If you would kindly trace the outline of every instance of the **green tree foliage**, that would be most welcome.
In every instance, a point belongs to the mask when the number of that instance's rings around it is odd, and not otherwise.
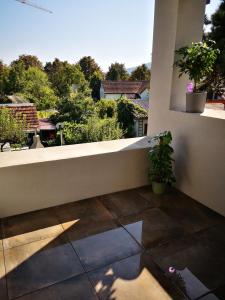
[[[6,95],[8,82],[8,77],[9,69],[6,65],[5,66],[1,60],[0,61],[0,97],[4,97]]]
[[[48,75],[49,81],[50,81],[55,92],[58,97],[68,97],[72,91],[72,85],[74,84],[78,85],[84,82],[85,82],[84,74],[83,74],[79,65],[74,65],[70,64],[66,61],[60,61],[60,60],[56,58],[52,63],[50,62],[46,63],[45,67],[45,71]]]
[[[219,67],[220,65],[220,70],[224,75],[225,73],[225,0],[223,0],[220,5],[217,11],[212,15],[211,19],[211,23],[212,27],[211,26],[211,31],[208,36],[208,38],[215,41],[216,42],[216,46],[220,51],[220,56],[219,54],[217,63]]]
[[[117,102],[114,100],[106,99],[102,99],[98,101],[95,106],[96,110],[96,111],[98,115],[101,119],[105,118],[109,118],[116,117],[117,115]]]
[[[225,0],[223,0],[220,5],[218,9],[212,16],[210,22],[211,26],[211,30],[209,33],[205,33],[204,38],[206,40],[214,40],[216,44],[216,47],[220,50],[220,54],[218,56],[212,73],[207,76],[204,82],[204,88],[206,88],[209,93],[209,97],[214,98],[217,94],[218,98],[223,92],[225,84]]]
[[[88,119],[86,124],[80,124],[73,122],[65,122],[64,125],[63,133],[66,144],[72,144],[92,142],[103,141],[110,140],[119,139],[123,136],[123,132],[120,128],[116,118],[112,118],[100,119],[94,115]]]
[[[101,82],[104,78],[103,73],[100,71],[95,71],[93,75],[91,76],[90,81],[90,87],[92,91],[92,98],[95,100],[99,100],[100,98],[100,92]]]
[[[125,97],[121,97],[118,101],[117,103],[117,107],[118,121],[119,122],[121,127],[125,133],[125,137],[130,138],[130,137],[134,137],[134,122],[135,118],[146,118],[147,116],[147,112],[138,105],[134,104],[133,102],[129,100]]]
[[[12,66],[21,62],[25,65],[24,66],[25,70],[27,70],[31,67],[33,67],[38,68],[42,70],[43,69],[43,65],[42,64],[37,57],[38,56],[30,55],[20,55],[18,59],[12,62]]]
[[[8,142],[14,144],[18,144],[22,145],[25,144],[26,136],[26,134],[24,130],[26,129],[25,121],[20,115],[16,115],[11,112],[10,109],[6,108],[1,108],[0,111],[0,143],[2,143],[1,148],[1,152],[3,149],[4,144]]]
[[[25,73],[25,77],[24,86],[21,91],[22,96],[27,100],[35,104],[38,110],[43,110],[47,109],[54,108],[58,100],[54,93],[54,92],[48,80],[48,75],[47,77],[46,73],[39,69],[34,67],[30,67]]]
[[[124,64],[121,64],[116,62],[110,65],[109,70],[106,75],[106,79],[109,80],[128,80],[129,76],[129,75],[126,69]]]
[[[88,119],[88,118],[95,114],[94,102],[92,98],[91,97],[87,97],[81,93],[80,92],[70,97],[66,97],[61,100],[58,105],[58,114],[54,115],[52,119],[54,123],[63,122],[68,121],[66,122],[70,122],[85,123]]]
[[[25,76],[26,72],[24,64],[22,61],[19,61],[16,63],[11,64],[9,71],[8,78],[8,83],[6,89],[6,94],[14,94],[22,91],[25,85]]]
[[[94,74],[95,72],[102,73],[102,72],[99,66],[91,56],[85,56],[79,60],[78,65],[80,66],[81,70],[82,71],[84,75],[86,80],[89,82],[90,82],[91,78]]]
[[[131,74],[130,76],[130,80],[138,81],[149,80],[150,80],[151,73],[147,66],[145,64],[141,64],[143,65],[137,67]]]

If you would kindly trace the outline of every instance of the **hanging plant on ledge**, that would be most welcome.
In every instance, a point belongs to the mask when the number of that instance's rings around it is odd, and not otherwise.
[[[153,192],[156,194],[162,194],[165,192],[167,185],[171,185],[175,182],[175,178],[173,170],[173,164],[174,160],[172,157],[174,150],[170,145],[172,141],[172,136],[170,131],[166,131],[152,138],[149,142],[153,145],[150,147],[149,156],[150,167],[149,170],[149,180],[152,185]]]

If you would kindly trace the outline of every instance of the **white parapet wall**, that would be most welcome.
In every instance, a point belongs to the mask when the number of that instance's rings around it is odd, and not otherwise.
[[[119,191],[142,186],[148,184],[148,145],[148,138],[139,138],[102,142],[49,148],[7,153],[0,153],[0,217],[4,217],[14,215],[75,201]]]
[[[153,42],[151,80],[151,98],[150,105],[148,134],[153,135],[165,130],[171,130],[173,137],[173,144],[175,152],[175,169],[177,180],[176,184],[179,189],[193,198],[221,214],[225,216],[225,112],[206,109],[203,114],[193,114],[185,112],[185,102],[186,84],[189,80],[185,77],[179,78],[178,73],[174,65],[175,58],[175,50],[182,46],[188,45],[192,42],[202,41],[202,37],[206,0],[172,0],[168,1],[162,0],[156,0],[155,5],[154,38]]]

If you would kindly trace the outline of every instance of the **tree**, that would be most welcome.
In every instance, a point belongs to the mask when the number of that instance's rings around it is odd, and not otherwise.
[[[117,104],[115,100],[106,99],[102,99],[98,101],[95,106],[98,115],[101,119],[106,118],[112,118],[117,116]]]
[[[80,84],[84,82],[85,82],[85,78],[83,74],[79,65],[74,65],[70,64],[66,61],[60,61],[60,60],[56,58],[52,63],[50,62],[46,63],[45,67],[45,71],[48,75],[49,80],[52,84],[52,86],[55,92],[58,97],[68,97],[72,91],[72,88],[73,84],[79,85]]]
[[[9,69],[6,65],[5,66],[1,60],[0,61],[0,97],[4,97],[6,94],[7,90],[8,78]]]
[[[100,92],[101,82],[104,78],[103,73],[100,71],[95,71],[93,75],[91,76],[90,83],[90,87],[92,90],[92,98],[95,100],[99,100],[100,98]]]
[[[18,61],[17,63],[11,65],[9,69],[8,79],[8,83],[6,87],[6,93],[8,94],[12,94],[20,92],[23,90],[25,83],[25,74],[26,72],[24,64],[22,61]]]
[[[82,71],[84,75],[86,80],[89,81],[91,80],[91,78],[94,74],[96,72],[103,74],[99,66],[91,56],[86,56],[82,58],[81,58],[78,64],[80,66],[81,70]]]
[[[143,65],[137,67],[131,74],[130,79],[131,80],[137,81],[150,80],[151,73],[147,66],[145,64],[141,64]]]
[[[220,55],[219,55],[217,63],[220,67],[220,71],[224,74],[225,74],[225,0],[223,0],[218,9],[212,16],[211,18],[211,22],[212,28],[211,26],[211,31],[208,35],[208,38],[215,41],[216,42],[216,46],[220,51]]]
[[[109,70],[106,75],[106,79],[109,80],[127,80],[129,77],[129,75],[126,69],[124,64],[121,64],[116,62],[110,65]]]
[[[25,73],[25,81],[23,89],[21,91],[22,96],[27,100],[35,104],[38,110],[43,110],[51,108],[54,108],[56,105],[57,100],[58,100],[48,80],[46,73],[39,69],[34,67],[30,67]]]
[[[11,65],[17,64],[18,63],[23,62],[25,69],[26,70],[30,69],[28,68],[30,67],[34,67],[38,68],[42,70],[43,68],[43,66],[39,59],[38,60],[37,56],[31,55],[20,55],[18,59],[14,61],[13,61]]]
[[[25,122],[25,121],[20,115],[16,115],[11,112],[9,108],[1,108],[0,111],[0,142],[2,143],[1,147],[1,151],[3,151],[3,149],[4,145],[8,142],[10,143],[23,145],[25,142],[26,138],[26,134],[24,130],[26,129]]]
[[[122,96],[117,102],[117,107],[118,123],[119,121],[121,127],[125,133],[125,137],[130,138],[130,137],[134,137],[134,122],[135,118],[146,118],[147,116],[147,112],[142,108],[138,105],[135,104],[131,101],[126,98],[127,97]]]
[[[81,93],[77,93],[71,97],[66,97],[61,100],[58,105],[58,114],[54,115],[52,119],[54,123],[61,122],[66,122],[64,121],[70,122],[85,123],[89,117],[90,117],[94,114],[95,114],[94,102],[92,98],[85,95]]]
[[[214,100],[214,96],[220,96],[224,92],[223,90],[225,82],[225,33],[224,35],[225,29],[225,0],[223,0],[220,5],[217,11],[212,15],[210,23],[211,25],[211,30],[209,33],[205,33],[204,38],[206,40],[214,40],[216,44],[216,47],[220,50],[220,54],[218,55],[217,60],[214,67],[213,73],[206,77],[206,79],[204,82],[204,86]]]

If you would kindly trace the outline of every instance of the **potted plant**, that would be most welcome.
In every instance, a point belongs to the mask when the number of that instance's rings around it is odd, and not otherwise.
[[[219,49],[215,49],[215,41],[209,41],[207,42],[202,42],[194,43],[189,47],[183,47],[176,51],[180,58],[174,64],[179,68],[180,72],[179,77],[180,77],[184,74],[188,75],[190,80],[194,82],[193,87],[193,91],[188,91],[186,95],[186,111],[194,113],[203,113],[206,101],[207,92],[201,90],[200,84],[203,79],[208,75],[213,72],[213,68],[216,60],[219,53]]]
[[[152,138],[149,142],[153,144],[150,148],[149,155],[150,166],[149,171],[149,179],[152,185],[153,192],[156,194],[163,194],[165,191],[167,185],[171,185],[175,181],[175,177],[173,171],[173,161],[172,155],[174,151],[170,145],[172,141],[172,136],[170,131],[166,131]]]

